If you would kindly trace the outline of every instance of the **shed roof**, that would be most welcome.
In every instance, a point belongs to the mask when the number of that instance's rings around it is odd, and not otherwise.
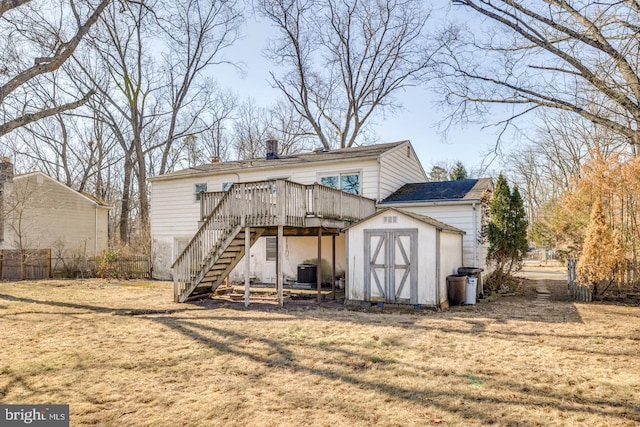
[[[401,209],[387,207],[352,225],[346,228],[347,229],[357,225],[370,219],[388,212],[391,211],[399,213],[410,217],[419,221],[433,226],[439,229],[462,234],[466,234],[466,232],[458,228],[445,223],[428,216],[419,214]]]
[[[406,184],[381,202],[380,204],[412,203],[419,202],[456,201],[480,201],[485,191],[492,190],[493,186],[491,178],[481,178],[479,179],[470,179],[450,181],[415,183]]]
[[[395,142],[323,151],[307,152],[279,156],[278,158],[268,160],[264,158],[213,163],[209,163],[150,178],[156,180],[167,179],[191,176],[201,174],[210,174],[236,172],[250,167],[254,169],[258,168],[273,169],[318,162],[326,162],[330,161],[371,158],[374,159],[386,152],[394,149],[404,144],[411,144],[407,140]]]

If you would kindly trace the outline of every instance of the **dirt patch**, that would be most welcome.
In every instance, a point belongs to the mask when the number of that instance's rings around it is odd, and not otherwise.
[[[188,426],[219,425],[242,426],[297,425],[322,426],[473,425],[584,425],[595,426],[640,424],[640,307],[606,304],[575,304],[566,300],[566,284],[560,279],[549,286],[553,297],[543,301],[536,299],[535,284],[532,278],[517,295],[439,312],[424,309],[398,313],[375,309],[354,311],[335,303],[287,304],[282,311],[265,301],[246,308],[240,303],[209,300],[187,304],[173,304],[170,282],[105,282],[100,280],[0,283],[0,403],[69,403],[72,425],[131,426]]]

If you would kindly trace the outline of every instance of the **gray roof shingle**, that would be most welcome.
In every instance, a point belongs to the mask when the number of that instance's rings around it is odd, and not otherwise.
[[[445,223],[428,216],[401,209],[390,207],[388,207],[383,209],[376,212],[368,217],[363,219],[356,223],[347,227],[347,229],[351,228],[368,220],[377,216],[384,214],[388,212],[396,212],[410,217],[417,220],[433,226],[436,228],[443,230],[457,233],[462,234],[466,234],[466,232],[458,228]]]
[[[409,141],[400,141],[396,142],[331,150],[327,151],[306,152],[288,155],[282,155],[275,159],[268,159],[264,158],[214,163],[209,163],[151,178],[151,180],[190,176],[200,174],[210,174],[234,172],[245,169],[249,167],[253,169],[260,168],[279,168],[303,164],[318,162],[353,159],[360,158],[375,158],[388,151],[408,142]]]
[[[381,202],[380,204],[413,203],[418,202],[422,202],[474,200],[480,200],[485,191],[493,189],[493,186],[491,178],[482,178],[478,179],[470,179],[451,181],[412,183],[406,184]]]

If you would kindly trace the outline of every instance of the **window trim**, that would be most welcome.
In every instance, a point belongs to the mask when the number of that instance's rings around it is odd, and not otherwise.
[[[321,184],[322,178],[331,177],[337,177],[338,179],[339,190],[344,191],[342,188],[342,177],[349,175],[358,175],[358,181],[359,191],[355,195],[362,196],[363,190],[363,176],[362,169],[358,169],[356,170],[352,169],[350,170],[346,170],[336,171],[317,173],[317,182]],[[354,194],[353,192],[349,194]]]
[[[275,262],[277,259],[277,237],[271,236],[266,236],[265,239],[265,261],[268,262]],[[271,252],[273,255],[273,257],[270,257],[270,250],[269,246],[273,244],[273,248],[271,248]],[[274,242],[270,244],[269,241],[270,241]]]
[[[199,202],[201,198],[199,193],[207,192],[207,189],[208,185],[205,181],[204,183],[194,183],[194,202]],[[200,187],[204,186],[204,190],[200,190],[199,192],[198,188],[200,185]]]

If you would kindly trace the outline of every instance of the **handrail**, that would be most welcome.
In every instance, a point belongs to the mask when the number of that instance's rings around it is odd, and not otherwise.
[[[204,220],[213,210],[219,203],[226,192],[224,191],[220,191],[216,192],[201,192],[197,193],[200,199],[200,220]]]
[[[201,208],[216,200],[216,204],[204,218],[197,232],[178,256],[172,266],[174,274],[174,291],[176,299],[189,287],[207,263],[207,258],[220,248],[231,232],[239,227],[261,227],[280,226],[303,227],[308,216],[349,221],[356,221],[375,213],[375,201],[318,184],[308,185],[299,184],[287,180],[279,179],[244,183],[234,183],[226,193],[201,193],[207,200],[201,202]]]

